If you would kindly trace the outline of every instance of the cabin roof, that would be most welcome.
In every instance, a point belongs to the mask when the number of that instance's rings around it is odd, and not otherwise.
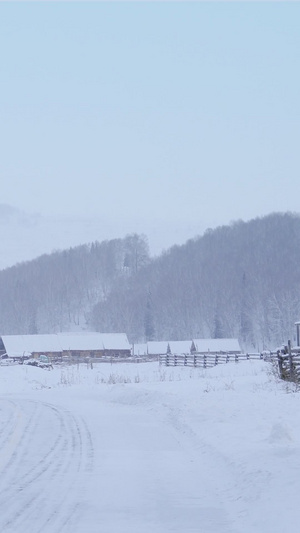
[[[219,339],[193,339],[193,342],[196,352],[206,353],[207,352],[236,352],[241,353],[241,348],[238,339],[232,338],[221,338]]]
[[[19,355],[25,352],[60,352],[64,350],[82,351],[105,350],[130,350],[131,348],[126,333],[114,333],[110,334],[92,333],[60,333],[56,334],[20,335],[6,335],[2,336],[2,340],[8,355]]]

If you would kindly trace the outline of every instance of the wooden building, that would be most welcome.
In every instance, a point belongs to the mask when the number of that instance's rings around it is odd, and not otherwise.
[[[30,335],[6,335],[2,336],[2,340],[5,350],[9,357],[16,358],[21,358],[28,354],[37,359],[41,355],[45,355],[52,359],[56,359],[68,356],[79,358],[92,358],[109,356],[120,357],[127,357],[131,355],[131,347],[125,333],[110,334],[91,333],[64,333],[52,334]]]
[[[217,339],[193,339],[191,349],[191,353],[198,353],[205,354],[209,353],[214,354],[241,354],[241,348],[238,339],[232,338],[221,338]]]

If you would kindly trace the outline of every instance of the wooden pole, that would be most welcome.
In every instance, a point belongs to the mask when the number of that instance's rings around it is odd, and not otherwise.
[[[281,379],[284,379],[283,372],[283,357],[281,355],[279,349],[277,352],[278,365],[279,369],[279,375]]]
[[[290,380],[292,381],[294,380],[294,376],[293,361],[291,349],[291,342],[289,339],[288,344],[288,348],[289,362],[289,366]]]

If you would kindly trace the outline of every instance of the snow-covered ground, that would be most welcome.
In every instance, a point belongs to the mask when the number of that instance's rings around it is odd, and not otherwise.
[[[294,386],[278,381],[270,363],[258,361],[246,361],[238,364],[231,363],[210,369],[176,368],[159,367],[157,363],[98,364],[92,369],[86,365],[56,368],[52,371],[21,365],[0,367],[0,530],[4,533],[164,533],[168,532],[229,533],[280,533],[298,530],[298,504],[300,489],[300,395]]]

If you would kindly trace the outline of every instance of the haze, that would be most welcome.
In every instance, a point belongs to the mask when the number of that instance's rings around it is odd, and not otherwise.
[[[161,232],[165,221],[170,226],[191,225],[203,228],[241,218],[245,220],[274,211],[298,211],[299,169],[299,104],[300,40],[299,25],[300,5],[296,3],[55,3],[0,3],[0,39],[1,59],[0,82],[1,202],[29,211],[43,214],[101,216],[110,223],[116,221],[124,227],[133,218],[138,221],[136,231],[145,224],[157,225]]]

